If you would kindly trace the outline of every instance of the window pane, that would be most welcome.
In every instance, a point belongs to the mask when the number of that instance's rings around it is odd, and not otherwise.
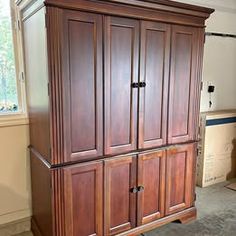
[[[14,112],[18,110],[18,99],[17,92],[16,77],[15,60],[14,55],[13,36],[11,18],[10,4],[10,0],[9,1],[5,0],[0,0],[0,114],[7,112]]]

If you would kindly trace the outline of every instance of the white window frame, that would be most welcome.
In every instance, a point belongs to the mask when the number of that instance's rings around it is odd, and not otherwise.
[[[26,97],[25,73],[25,71],[23,46],[23,42],[22,27],[20,17],[20,13],[16,6],[15,1],[13,0],[8,0],[10,1],[12,24],[13,46],[14,53],[15,59],[16,81],[17,92],[18,100],[18,111],[16,112],[8,112],[0,113],[0,127],[5,126],[12,126],[19,125],[28,124],[27,106]]]

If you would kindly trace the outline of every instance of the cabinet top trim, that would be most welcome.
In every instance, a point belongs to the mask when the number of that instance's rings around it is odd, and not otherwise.
[[[31,6],[35,3],[39,4],[39,2],[45,5],[49,6],[53,6],[65,8],[76,9],[81,9],[90,11],[99,12],[104,8],[106,8],[106,5],[111,7],[129,7],[127,6],[133,7],[133,10],[149,10],[162,12],[166,12],[172,14],[184,15],[191,16],[199,18],[206,19],[210,16],[210,14],[214,12],[214,9],[198,6],[167,0],[105,0],[63,0],[15,0],[16,4],[20,7],[21,10],[25,10]],[[126,8],[124,8],[124,16],[126,13]],[[111,9],[108,6],[107,10]]]
[[[156,9],[168,11],[179,12],[185,13],[182,11],[186,10],[193,11],[210,14],[214,12],[214,9],[204,7],[200,6],[183,3],[169,0],[109,0],[106,2],[110,2],[123,3],[129,5],[134,5],[139,6]],[[105,1],[103,0],[96,0],[99,1]],[[193,15],[190,13],[189,11],[190,15]]]

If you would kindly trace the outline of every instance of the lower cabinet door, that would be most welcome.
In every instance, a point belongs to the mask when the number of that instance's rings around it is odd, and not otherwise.
[[[119,233],[130,229],[136,226],[136,194],[137,196],[136,187],[136,156],[127,156],[125,157],[121,157],[105,161],[105,199],[105,210],[104,214],[105,224],[105,231],[104,235],[115,235]]]
[[[152,152],[144,154],[139,155],[138,160],[138,190],[137,217],[138,225],[142,225],[156,220],[164,216],[165,202],[165,151],[155,151],[157,152]]]
[[[103,169],[103,162],[94,162],[94,163],[75,165],[76,166],[67,167],[63,169],[64,182],[65,200],[65,226],[66,236],[87,236],[92,235],[103,236]]]
[[[167,150],[166,175],[166,216],[180,211],[190,207],[193,203],[194,196],[194,192],[195,168],[194,169],[196,156],[195,148],[196,148],[195,144],[190,144],[188,145],[182,145],[169,150]]]

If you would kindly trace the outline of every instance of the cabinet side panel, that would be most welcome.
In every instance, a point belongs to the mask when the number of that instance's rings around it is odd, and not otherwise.
[[[37,12],[29,18],[23,22],[24,32],[24,46],[26,73],[27,94],[29,115],[30,123],[30,144],[44,157],[50,162],[50,137],[49,108],[48,85],[48,74],[47,51],[46,31],[45,22],[45,9],[43,8]]]
[[[34,227],[36,224],[37,229],[33,228],[32,226],[32,230],[37,236],[36,232],[39,231],[43,236],[51,236],[53,235],[52,228],[52,217],[51,194],[51,189],[50,185],[51,179],[50,174],[50,170],[45,166],[41,160],[39,160],[31,151],[31,171],[32,193],[32,199],[33,221],[33,225]],[[35,233],[34,231],[36,230],[37,230]]]

